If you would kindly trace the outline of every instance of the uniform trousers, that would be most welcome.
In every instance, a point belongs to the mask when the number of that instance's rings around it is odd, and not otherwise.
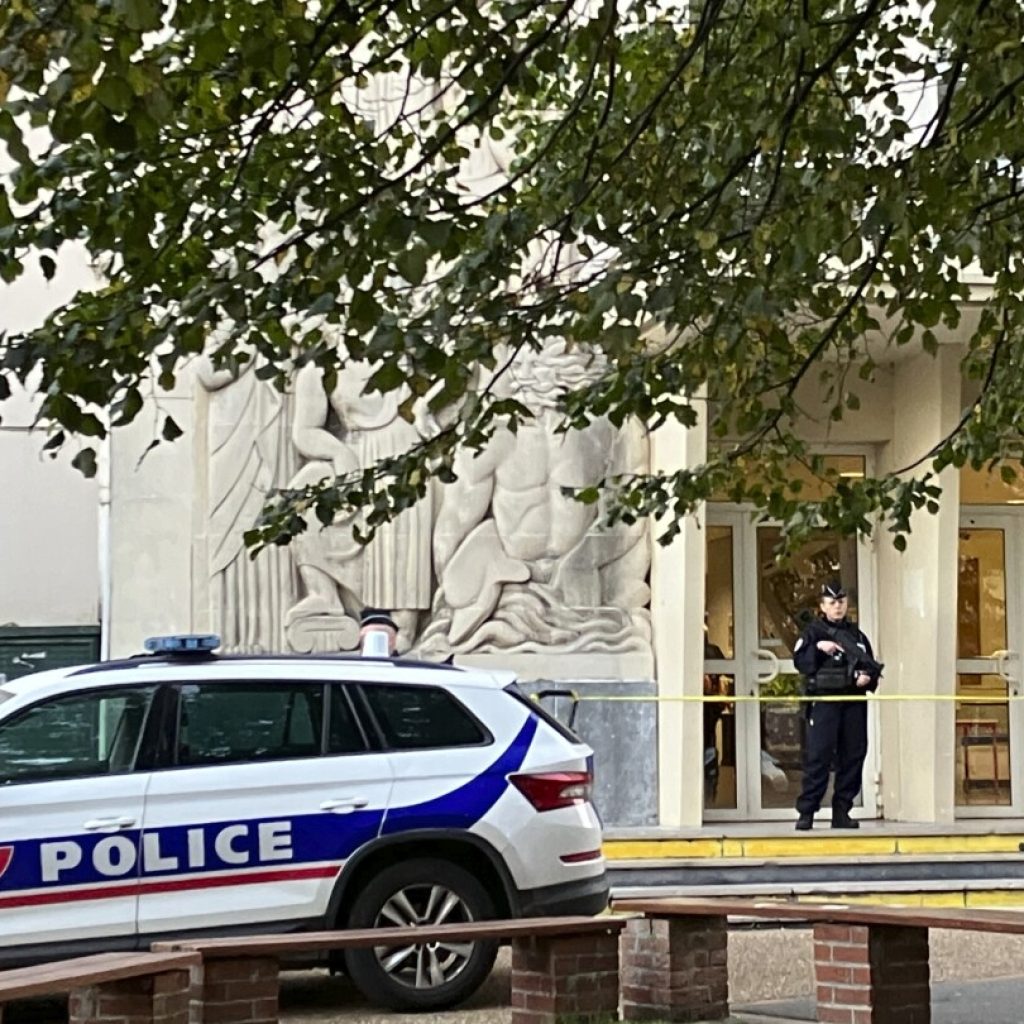
[[[800,815],[812,815],[818,810],[827,789],[830,770],[835,766],[835,780],[832,803],[833,816],[843,817],[848,815],[861,788],[863,764],[867,753],[867,703],[862,696],[854,696],[848,701],[813,702],[809,707],[808,724],[805,746],[804,769],[802,791],[796,805]]]

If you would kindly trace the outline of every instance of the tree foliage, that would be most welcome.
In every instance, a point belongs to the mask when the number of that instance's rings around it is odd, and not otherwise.
[[[936,506],[935,470],[1019,454],[1024,411],[1021,162],[1024,143],[1024,14],[1017,0],[934,0],[927,17],[903,0],[593,0],[9,0],[0,11],[0,140],[17,167],[0,189],[0,277],[13,282],[35,261],[49,278],[65,241],[84,242],[106,285],[76,296],[37,329],[0,340],[0,394],[37,372],[53,450],[69,435],[85,435],[78,465],[93,467],[92,441],[137,416],[152,377],[164,388],[220,327],[217,362],[228,367],[256,357],[260,373],[283,383],[301,362],[317,362],[331,379],[349,357],[379,364],[370,386],[425,400],[443,426],[413,451],[356,477],[286,495],[265,517],[260,539],[286,541],[313,507],[324,522],[346,503],[368,507],[371,527],[424,494],[429,478],[451,479],[455,452],[531,413],[494,384],[518,354],[556,337],[599,353],[600,377],[563,395],[566,430],[602,417],[691,425],[706,407],[711,450],[700,467],[608,481],[614,517],[665,516],[665,538],[695,505],[715,493],[755,504],[797,540],[821,525],[866,532],[880,510],[901,545],[914,508]],[[858,402],[853,379],[873,380],[880,351],[911,344],[935,352],[942,334],[962,327],[968,267],[990,279],[962,366],[980,394],[957,428],[904,472],[857,481],[834,479],[826,502],[803,503],[787,472],[795,458],[826,472],[801,440],[800,386],[819,388],[836,420]],[[467,191],[461,171],[483,145],[511,154],[509,171],[481,192]],[[25,137],[29,128],[46,129],[41,147]],[[868,356],[865,335],[885,337]]]

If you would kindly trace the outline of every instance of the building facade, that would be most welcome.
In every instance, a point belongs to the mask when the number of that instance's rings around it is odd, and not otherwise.
[[[360,606],[383,605],[398,613],[408,654],[515,669],[528,688],[568,715],[567,690],[578,695],[577,728],[598,750],[598,790],[608,825],[629,829],[688,828],[738,821],[790,819],[800,782],[803,717],[798,706],[765,699],[797,693],[791,650],[823,576],[840,575],[852,593],[852,609],[886,666],[881,699],[871,707],[871,747],[859,816],[941,824],[963,817],[1024,816],[1018,677],[1024,602],[1018,593],[1024,522],[1017,514],[1024,492],[991,474],[944,472],[940,511],[916,515],[906,551],[897,552],[885,532],[860,541],[823,533],[785,566],[774,561],[778,529],[740,507],[711,501],[668,547],[657,543],[650,524],[606,531],[598,508],[578,506],[561,496],[562,485],[584,486],[620,470],[667,469],[697,464],[707,453],[703,430],[666,427],[653,434],[596,423],[588,434],[561,437],[543,383],[574,373],[571,357],[554,347],[523,367],[514,385],[541,411],[536,423],[515,437],[499,435],[482,457],[459,466],[459,484],[443,487],[364,548],[353,542],[349,518],[324,529],[314,523],[295,544],[250,558],[241,541],[271,489],[363,465],[410,442],[416,428],[397,417],[397,399],[360,393],[368,369],[352,365],[331,395],[310,379],[283,396],[256,378],[220,379],[200,362],[159,405],[186,429],[186,438],[141,456],[155,428],[147,417],[115,435],[111,451],[111,654],[135,653],[144,635],[185,629],[220,632],[227,650],[336,651],[355,647]],[[860,387],[860,409],[838,425],[814,414],[814,394],[801,395],[807,438],[841,474],[856,476],[910,465],[953,426],[972,395],[960,379],[958,339],[948,337],[937,356],[907,353]],[[717,696],[720,713],[707,714],[705,696]]]
[[[0,473],[5,483],[0,492],[0,676],[15,676],[38,670],[97,659],[101,653],[101,608],[105,582],[103,552],[108,506],[102,471],[98,479],[87,480],[69,466],[73,449],[52,459],[41,451],[48,435],[35,427],[36,404],[29,392],[17,391],[0,406]],[[88,288],[96,281],[82,253],[69,246],[63,250],[59,275],[48,282],[38,268],[30,267],[14,284],[0,284],[0,329],[11,331],[29,329],[80,288]]]

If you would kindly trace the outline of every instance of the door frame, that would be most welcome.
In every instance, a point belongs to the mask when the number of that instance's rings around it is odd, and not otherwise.
[[[757,528],[778,526],[774,520],[756,520],[756,512],[748,506],[709,502],[706,507],[706,526],[729,526],[732,531],[734,658],[706,660],[707,672],[733,676],[736,695],[756,695],[759,682],[767,682],[778,674],[796,672],[791,658],[780,659],[761,647],[758,626]],[[796,818],[795,807],[765,808],[761,807],[760,732],[760,703],[750,701],[735,703],[737,808],[733,809],[706,809],[703,813],[704,821],[787,821]],[[878,704],[871,702],[868,713],[869,746],[863,774],[862,805],[853,809],[852,817],[871,819],[879,816],[878,795],[881,787]],[[869,637],[876,636],[876,569],[872,542],[862,537],[857,540],[858,624]],[[819,814],[828,818],[827,809]]]
[[[1010,656],[1003,660],[1004,669],[995,656],[962,659],[957,656],[954,673],[1002,675],[1007,683],[1007,693],[1010,698],[1007,702],[1011,801],[1008,805],[957,805],[954,798],[954,813],[956,818],[1016,818],[1024,815],[1024,701],[1011,699],[1020,695],[1022,686],[1022,650],[1024,646],[1024,587],[1022,559],[1024,555],[1024,539],[1021,535],[1024,524],[1024,508],[1002,505],[970,505],[960,507],[958,532],[972,525],[980,529],[1002,529],[1004,542],[1004,569],[1006,600],[1006,650]],[[954,760],[959,752],[955,729],[952,739]]]

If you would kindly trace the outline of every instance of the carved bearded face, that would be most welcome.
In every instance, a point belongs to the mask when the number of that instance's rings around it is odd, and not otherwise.
[[[594,351],[581,348],[568,349],[564,339],[551,340],[539,351],[523,349],[509,370],[511,392],[532,410],[557,408],[559,396],[565,391],[579,388],[598,380],[605,366],[604,358]]]

